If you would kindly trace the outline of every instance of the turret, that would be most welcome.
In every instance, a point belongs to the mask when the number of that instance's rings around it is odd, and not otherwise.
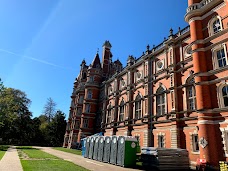
[[[103,52],[102,61],[102,65],[103,73],[107,76],[109,74],[110,70],[110,64],[112,60],[112,55],[111,50],[110,52],[112,46],[111,46],[110,42],[106,40],[104,44],[103,45]]]

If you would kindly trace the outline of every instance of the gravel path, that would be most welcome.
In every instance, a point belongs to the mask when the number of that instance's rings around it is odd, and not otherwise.
[[[48,153],[56,156],[65,160],[70,161],[76,164],[77,165],[79,165],[92,171],[136,171],[136,169],[126,168],[109,164],[96,161],[95,160],[87,159],[79,155],[77,155],[61,151],[57,150],[47,147],[36,147],[34,148],[38,148]]]
[[[23,171],[19,157],[17,151],[15,147],[10,147],[6,152],[2,159],[0,161],[0,171]]]

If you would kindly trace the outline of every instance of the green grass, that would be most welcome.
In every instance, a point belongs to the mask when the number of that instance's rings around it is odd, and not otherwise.
[[[19,150],[21,150],[28,155],[29,158],[44,159],[57,159],[59,158],[55,156],[42,151],[38,149],[32,148],[27,148],[29,149],[23,148],[21,149]]]
[[[53,147],[53,149],[54,149],[66,152],[71,153],[78,155],[82,155],[81,150],[71,149],[60,147]]]
[[[21,160],[22,166],[24,171],[51,171],[49,170],[56,171],[90,171],[82,167],[76,165],[70,162],[62,160]]]
[[[9,145],[0,145],[0,161],[9,147]]]

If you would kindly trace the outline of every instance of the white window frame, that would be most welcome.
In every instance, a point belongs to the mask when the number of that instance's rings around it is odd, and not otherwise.
[[[228,82],[226,82],[221,84],[217,87],[218,99],[219,107],[222,108],[228,107],[227,105],[226,107],[224,103],[224,99],[223,92],[222,91],[225,86],[228,86]]]
[[[135,111],[134,109],[135,117],[133,118],[138,119],[142,118],[142,98],[140,94],[138,94],[135,99],[135,106],[134,107]],[[136,108],[136,106],[139,106],[139,108]],[[139,104],[139,105],[136,104],[140,103]],[[137,113],[137,118],[136,116]]]
[[[159,132],[157,135],[157,144],[158,142],[157,147],[160,148],[165,148],[165,143],[166,145],[165,141],[166,143],[165,138],[165,133],[163,133]]]
[[[186,88],[186,93],[187,99],[186,97],[187,103],[187,109],[191,111],[196,109],[196,92],[194,84],[195,81],[194,80],[195,79],[191,77],[189,78],[188,78],[186,83],[189,84]],[[192,101],[193,103],[193,108],[191,108],[190,102]],[[193,92],[191,92],[192,96],[191,97],[189,92],[190,90]],[[194,83],[193,81],[193,83],[191,83],[193,79]]]
[[[124,121],[124,117],[125,107],[125,103],[123,99],[120,104],[119,111],[119,121]],[[123,110],[123,111],[122,112],[122,110]]]
[[[106,122],[107,124],[111,123],[112,117],[112,108],[110,104],[107,110],[107,117]]]
[[[208,28],[209,36],[211,36],[216,34],[222,31],[223,29],[221,18],[220,16],[216,16],[212,18],[208,23]],[[218,20],[220,25],[220,30],[216,32],[214,32],[214,22]]]
[[[191,135],[192,137],[192,151],[195,153],[199,152],[199,138],[198,134],[195,133]]]
[[[165,91],[166,89],[162,86],[160,86],[157,90],[156,92],[158,93],[156,96],[156,114],[157,116],[161,116],[167,113],[167,102],[166,104],[167,100]],[[160,93],[160,89],[163,89],[163,93]],[[164,104],[162,101],[163,95],[164,97]],[[160,97],[160,101],[158,101],[158,97]],[[162,112],[163,110],[163,106],[164,108],[164,113]]]

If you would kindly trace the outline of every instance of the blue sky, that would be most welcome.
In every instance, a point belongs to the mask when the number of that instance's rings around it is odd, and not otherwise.
[[[94,57],[98,48],[101,57],[102,45],[105,40],[109,40],[112,45],[113,60],[118,58],[125,66],[128,55],[139,57],[146,49],[147,43],[151,46],[156,45],[163,41],[164,37],[168,36],[171,26],[176,33],[178,28],[188,26],[184,20],[184,16],[187,6],[187,1],[183,0],[163,0],[161,1],[149,0],[52,0],[0,0],[0,20],[1,24],[0,29],[0,76],[5,86],[19,89],[25,92],[32,102],[30,109],[34,117],[42,114],[43,108],[49,96],[57,103],[57,109],[61,110],[68,115],[73,85],[74,80],[78,74],[80,69],[80,63],[84,58],[88,65]]]

